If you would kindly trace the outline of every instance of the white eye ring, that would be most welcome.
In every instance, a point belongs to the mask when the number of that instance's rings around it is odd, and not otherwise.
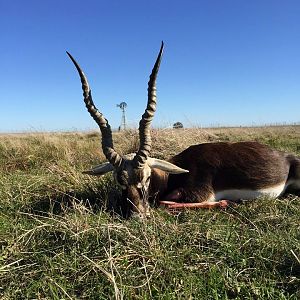
[[[143,186],[144,185],[140,182],[138,183],[137,183],[136,187],[137,185],[137,188],[141,189]]]

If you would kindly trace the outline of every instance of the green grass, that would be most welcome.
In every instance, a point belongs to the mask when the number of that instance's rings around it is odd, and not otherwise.
[[[174,217],[159,209],[152,209],[152,219],[146,220],[133,219],[125,220],[108,210],[119,197],[119,192],[110,175],[100,179],[82,175],[81,171],[104,160],[97,133],[0,135],[0,299],[300,299],[300,198],[291,195],[283,199],[260,199],[222,210],[185,211]],[[220,129],[157,130],[153,132],[153,155],[165,159],[192,144],[209,141],[234,140],[257,140],[282,150],[300,154],[300,127],[280,127],[276,128]],[[134,151],[137,146],[137,134],[131,131],[114,135],[116,148],[123,153]]]

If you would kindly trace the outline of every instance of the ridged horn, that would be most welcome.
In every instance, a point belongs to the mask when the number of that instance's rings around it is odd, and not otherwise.
[[[148,100],[146,109],[139,124],[139,132],[140,146],[136,156],[133,161],[134,166],[137,168],[142,168],[145,164],[150,153],[151,148],[151,144],[150,125],[155,113],[156,109],[156,80],[160,64],[163,51],[164,45],[163,41],[162,41],[160,50],[150,76],[148,84]]]
[[[91,88],[90,90],[89,84],[85,75],[79,65],[68,51],[67,54],[75,66],[79,74],[82,86],[84,101],[88,111],[92,117],[98,125],[101,131],[102,137],[102,148],[103,152],[107,159],[114,167],[118,168],[122,163],[122,158],[114,149],[113,144],[112,133],[111,128],[108,122],[104,117],[102,113],[96,108],[92,99]]]

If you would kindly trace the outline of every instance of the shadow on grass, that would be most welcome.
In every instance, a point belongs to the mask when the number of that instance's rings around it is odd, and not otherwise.
[[[63,214],[72,210],[86,209],[86,210],[96,214],[100,211],[105,211],[113,215],[117,215],[122,218],[127,219],[131,216],[131,205],[128,201],[122,199],[127,199],[126,195],[122,195],[122,192],[118,189],[116,185],[109,185],[104,188],[102,187],[87,187],[83,190],[56,191],[49,194],[42,198],[36,199],[26,206],[24,211],[40,215]],[[233,215],[241,216],[243,217],[243,222],[251,224],[251,216],[253,210],[249,210],[249,220],[240,210],[247,211],[247,206],[252,204],[254,200],[240,200],[238,201],[232,202],[227,210],[227,212]],[[286,200],[295,198],[295,195],[283,195],[287,198],[281,198]],[[152,207],[157,208],[157,204],[152,198],[151,205]],[[189,214],[182,218],[184,219],[189,218]],[[186,214],[178,214],[182,217],[179,220]]]
[[[56,215],[63,214],[72,210],[85,210],[93,212],[91,213],[96,213],[100,211],[105,211],[119,216],[123,218],[128,218],[130,215],[130,211],[128,205],[122,201],[122,196],[116,187],[111,187],[106,191],[89,188],[83,191],[70,190],[65,192],[56,192],[36,200],[25,208],[25,211],[39,215],[45,215],[54,214]]]

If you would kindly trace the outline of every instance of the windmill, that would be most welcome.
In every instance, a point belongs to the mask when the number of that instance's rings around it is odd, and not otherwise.
[[[126,129],[126,123],[125,110],[127,106],[127,103],[125,102],[120,102],[122,103],[118,104],[117,105],[118,108],[119,106],[122,111],[122,115],[121,124],[119,127],[119,130]]]

